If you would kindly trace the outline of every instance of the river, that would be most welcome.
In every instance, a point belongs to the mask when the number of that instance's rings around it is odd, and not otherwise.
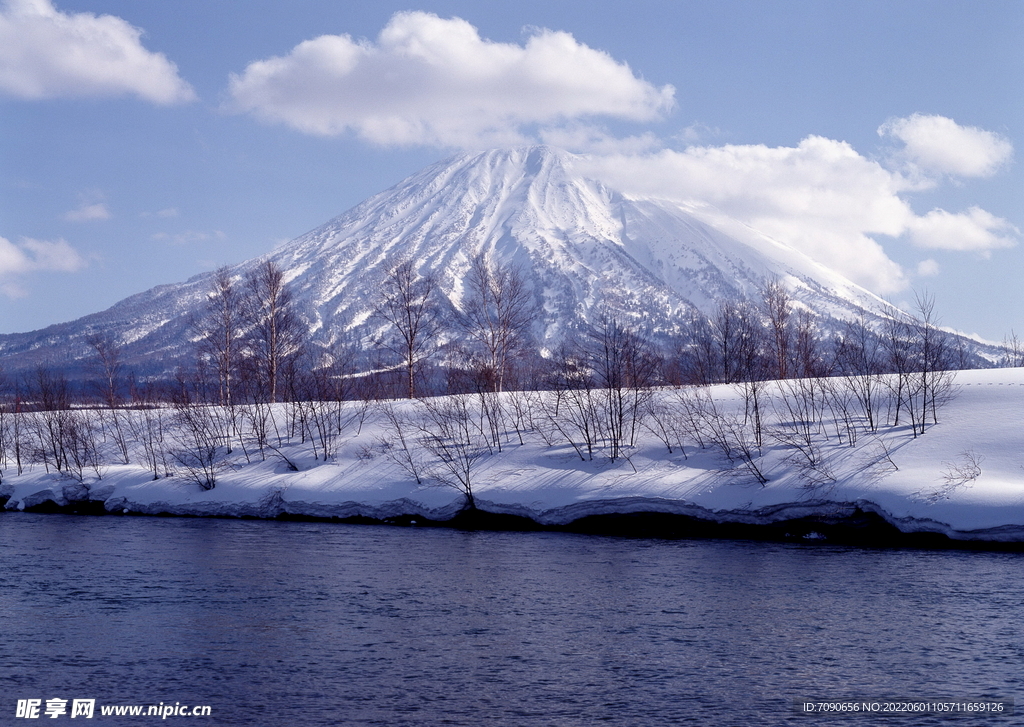
[[[1014,698],[1024,677],[1024,554],[987,552],[900,550],[716,540],[649,540],[551,533],[466,532],[446,529],[210,519],[0,514],[0,724],[39,724],[16,716],[19,700],[38,699],[41,721],[69,720],[74,700],[95,700],[94,724],[153,723],[158,717],[101,716],[103,705],[209,707],[210,717],[167,716],[170,724],[563,726],[620,725],[1013,724],[1024,717],[1001,714],[808,715],[795,710],[796,701],[990,700]],[[44,712],[50,699],[67,700],[67,712],[49,720]]]

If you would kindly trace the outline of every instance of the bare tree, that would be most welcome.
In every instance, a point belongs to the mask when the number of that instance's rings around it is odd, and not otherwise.
[[[763,445],[763,413],[768,379],[772,374],[774,354],[772,344],[777,343],[776,335],[767,333],[757,310],[751,306],[741,305],[736,307],[735,340],[732,346],[732,355],[735,361],[731,368],[738,383],[736,385],[744,399],[744,425],[751,425],[757,448]]]
[[[96,353],[95,368],[99,376],[98,389],[106,409],[101,415],[105,431],[109,431],[117,449],[122,464],[129,464],[129,444],[127,440],[126,422],[123,413],[119,411],[122,401],[121,391],[123,386],[122,377],[121,346],[111,335],[97,334],[90,335],[87,341]]]
[[[481,364],[479,368],[490,390],[497,392],[504,391],[509,374],[509,369],[516,358],[530,348],[531,296],[522,271],[517,267],[493,265],[482,253],[473,258],[464,282],[466,292],[459,317],[459,324],[476,347]]]
[[[168,426],[166,411],[163,406],[151,396],[146,396],[126,419],[127,427],[137,451],[141,454],[141,458],[153,475],[154,480],[159,479],[162,471],[164,476],[170,476],[171,470],[167,457],[166,437]]]
[[[740,312],[739,304],[731,301],[722,301],[715,312],[710,321],[715,340],[717,351],[719,380],[730,383],[739,380],[740,376],[737,370],[737,361],[734,350],[737,342]]]
[[[600,400],[593,374],[585,355],[568,344],[563,344],[554,357],[554,371],[552,377],[552,391],[540,399],[547,421],[574,449],[583,461],[592,460],[602,434],[602,421]]]
[[[772,433],[775,439],[796,451],[800,457],[797,461],[812,469],[820,465],[822,458],[822,448],[819,440],[823,438],[827,390],[825,377],[806,377],[798,379],[792,379],[779,382],[779,395],[772,400],[777,424]]]
[[[23,474],[25,460],[30,450],[28,442],[31,427],[27,426],[24,399],[25,389],[21,384],[13,383],[13,400],[11,405],[10,430],[10,437],[18,476]]]
[[[65,450],[67,454],[68,474],[80,482],[84,480],[86,468],[92,470],[97,479],[101,479],[103,473],[102,460],[95,423],[90,417],[88,411],[67,411],[67,422],[64,429],[65,443]]]
[[[333,350],[325,348],[315,352],[311,351],[294,362],[303,364],[302,369],[296,372],[290,406],[294,418],[300,421],[300,435],[304,441],[308,433],[315,458],[331,459],[335,455],[337,439],[351,426],[361,427],[369,406],[367,401],[350,402],[346,398],[347,392],[345,367],[348,362],[343,352],[338,356],[339,346]]]
[[[960,454],[958,461],[942,463],[946,466],[943,472],[943,479],[948,487],[955,488],[977,479],[982,473],[981,463],[986,459],[972,449],[968,449]]]
[[[521,386],[506,394],[509,414],[509,421],[517,435],[520,445],[525,444],[524,435],[527,431],[536,430],[535,415],[539,409],[541,393],[536,390],[526,389]]]
[[[48,471],[51,466],[60,471],[67,469],[67,455],[64,447],[66,440],[63,432],[68,420],[68,415],[71,405],[71,399],[69,383],[63,373],[56,373],[41,365],[26,382],[30,400],[34,400],[37,411],[30,418],[31,426],[37,445],[32,453],[33,460],[42,462]]]
[[[479,417],[478,431],[484,436],[489,450],[493,447],[497,452],[502,452],[502,438],[507,436],[506,415],[503,397],[499,392],[481,389],[477,393],[477,398]]]
[[[692,437],[701,449],[706,449],[708,442],[705,436],[705,424],[708,419],[709,412],[714,413],[713,400],[707,387],[700,386],[696,387],[684,387],[673,392],[673,407],[678,413],[679,431]]]
[[[92,469],[97,478],[101,478],[100,455],[95,424],[86,412],[72,409],[72,391],[69,383],[63,372],[55,372],[40,366],[30,382],[30,396],[35,400],[36,410],[29,416],[29,424],[35,443],[30,454],[35,461],[42,462],[48,471],[52,467],[63,474],[82,481],[87,469]]]
[[[241,295],[229,268],[221,267],[214,274],[211,291],[208,295],[204,315],[195,323],[200,355],[210,359],[218,380],[219,402],[222,406],[232,406],[236,397],[234,391],[242,352],[243,314]]]
[[[914,346],[912,322],[906,314],[894,308],[886,319],[882,336],[882,343],[886,355],[885,368],[890,374],[885,380],[889,393],[888,399],[892,425],[899,426],[900,416],[907,402],[911,400]],[[913,430],[916,437],[916,421]]]
[[[808,377],[818,377],[827,376],[832,373],[831,366],[823,354],[822,340],[817,327],[814,316],[811,312],[805,309],[800,309],[795,316],[794,357],[794,368],[791,372],[791,376]]]
[[[96,333],[89,336],[86,341],[96,354],[95,367],[100,379],[98,387],[103,403],[110,409],[116,409],[121,404],[122,373],[123,367],[121,361],[121,347],[114,337],[108,335]]]
[[[690,318],[690,375],[688,383],[707,386],[722,380],[722,371],[721,362],[717,349],[715,334],[709,318],[696,314]]]
[[[951,361],[956,370],[966,370],[978,367],[977,360],[978,356],[977,347],[978,346],[962,335],[951,336]]]
[[[857,402],[864,417],[868,431],[875,432],[880,424],[879,420],[883,385],[882,373],[883,363],[883,352],[879,337],[871,330],[863,316],[856,320],[848,322],[837,353],[839,368],[848,375],[849,386],[855,390]]]
[[[300,351],[305,335],[304,326],[294,309],[293,294],[284,281],[284,272],[270,259],[262,262],[247,275],[242,308],[248,328],[246,341],[254,367],[256,380],[262,382],[267,400],[272,403],[277,400],[281,376],[288,361]]]
[[[770,333],[772,370],[770,378],[783,379],[790,377],[790,362],[792,346],[792,337],[791,320],[793,305],[788,292],[779,279],[770,279],[761,289],[762,307],[766,317]]]
[[[474,422],[475,417],[469,405],[470,395],[451,395],[442,398],[421,400],[425,420],[420,424],[420,443],[433,457],[433,466],[428,466],[427,473],[429,477],[462,493],[465,498],[465,508],[471,510],[476,508],[473,487],[478,464],[488,454],[489,449]]]
[[[1,374],[0,377],[0,412],[0,482],[2,482],[2,470],[8,466],[8,455],[12,448],[17,446],[14,441],[13,413],[14,409],[13,397],[9,396],[8,388]]]
[[[383,344],[399,356],[405,371],[408,398],[412,399],[417,397],[416,372],[418,367],[436,345],[435,336],[440,327],[434,299],[436,284],[432,275],[418,275],[413,262],[407,259],[403,259],[391,265],[383,282],[381,296],[376,308],[376,315],[388,325],[389,330]]]
[[[740,417],[727,414],[723,414],[711,431],[726,440],[728,444],[718,441],[719,445],[727,452],[731,452],[731,457],[739,462],[741,467],[759,483],[763,486],[768,482],[768,478],[762,467],[760,446],[755,440],[749,421],[744,421]]]
[[[679,392],[677,398],[681,407],[682,419],[703,447],[707,443],[718,449],[732,463],[738,462],[741,468],[756,479],[763,486],[769,481],[762,467],[760,447],[755,441],[749,420],[719,409],[709,389],[703,386]]]
[[[602,316],[598,324],[591,332],[588,349],[588,363],[601,394],[605,437],[608,444],[608,456],[613,462],[623,454],[624,447],[634,447],[651,392],[657,369],[657,360],[647,341],[638,333],[621,325],[617,320],[609,316]]]
[[[652,396],[646,405],[646,415],[642,425],[665,445],[669,454],[674,453],[674,447],[677,447],[686,459],[687,455],[682,435],[685,430],[685,421],[676,407],[671,406],[665,398]]]
[[[920,322],[918,326],[918,353],[921,399],[920,433],[924,434],[924,420],[927,413],[931,414],[933,424],[938,422],[937,411],[940,406],[948,401],[953,392],[955,372],[951,370],[949,336],[939,328],[939,323],[934,308],[935,304],[934,297],[925,293],[916,296],[916,306]]]
[[[174,445],[169,453],[183,469],[185,477],[198,485],[204,490],[209,490],[215,487],[217,475],[225,465],[221,457],[220,435],[221,429],[215,413],[210,405],[186,400],[180,400],[175,403],[174,425],[172,438]]]
[[[690,312],[681,331],[674,344],[673,356],[677,359],[681,383],[697,385],[709,385],[720,380],[720,362],[714,333],[710,320],[695,310]]]
[[[859,377],[851,376],[838,376],[822,379],[824,396],[830,411],[838,440],[842,443],[844,436],[848,445],[852,447],[856,445],[858,436],[857,426],[860,401],[860,388],[858,384]]]
[[[417,484],[422,484],[422,478],[424,466],[413,436],[414,427],[407,417],[390,401],[381,401],[379,407],[387,423],[386,428],[387,434],[378,438],[378,444],[386,456],[415,480]]]
[[[1004,367],[1019,367],[1024,366],[1024,343],[1012,329],[1009,335],[1004,337],[1003,346],[1005,352],[999,364]]]

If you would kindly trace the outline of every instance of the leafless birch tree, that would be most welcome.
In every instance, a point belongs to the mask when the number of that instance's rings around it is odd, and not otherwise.
[[[527,351],[530,345],[531,295],[524,276],[519,268],[495,265],[481,253],[473,258],[464,282],[466,292],[458,319],[460,326],[472,343],[480,360],[480,370],[490,390],[500,392],[505,389],[510,369],[516,357]]]
[[[271,403],[277,401],[282,376],[287,362],[300,351],[305,335],[304,325],[294,309],[293,293],[284,281],[284,272],[271,260],[264,260],[246,276],[242,308],[248,329],[246,339],[256,379],[264,388],[266,398]]]
[[[412,260],[404,259],[392,264],[382,284],[381,296],[376,307],[376,315],[387,324],[388,332],[382,343],[400,357],[405,374],[407,397],[412,399],[417,397],[416,370],[436,346],[435,337],[440,327],[434,297],[436,293],[436,282],[432,275],[419,275]]]

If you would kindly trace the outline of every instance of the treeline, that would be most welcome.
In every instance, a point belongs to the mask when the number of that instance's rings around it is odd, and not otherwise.
[[[369,416],[384,433],[365,456],[385,455],[418,482],[426,478],[456,487],[472,505],[475,470],[488,454],[533,440],[545,446],[567,446],[583,460],[630,461],[641,436],[655,437],[671,452],[712,448],[762,484],[769,479],[763,468],[765,448],[782,448],[813,482],[831,478],[826,448],[831,445],[855,446],[858,436],[905,425],[918,437],[953,393],[953,370],[974,366],[979,359],[963,338],[946,333],[936,323],[932,298],[919,297],[915,317],[891,309],[889,316],[857,319],[831,329],[792,299],[780,281],[766,283],[758,301],[724,302],[709,317],[694,312],[671,336],[656,338],[607,314],[542,357],[532,336],[536,302],[521,272],[478,257],[464,278],[461,310],[448,306],[433,278],[419,274],[411,260],[393,260],[381,284],[370,316],[359,329],[333,331],[314,330],[277,265],[267,260],[241,279],[224,269],[217,271],[203,308],[190,325],[195,365],[179,368],[172,380],[139,382],[123,367],[120,341],[93,335],[91,387],[74,389],[60,370],[43,367],[8,384],[0,414],[0,466],[21,471],[34,464],[80,479],[100,476],[110,464],[142,464],[157,478],[176,474],[210,489],[228,464],[276,458],[294,469],[297,450],[323,462],[334,457],[341,437],[360,432]],[[738,408],[712,395],[711,384],[730,384],[740,400]],[[417,400],[413,405],[396,405],[401,398]]]
[[[415,398],[476,391],[555,387],[570,368],[596,370],[597,360],[623,345],[649,385],[688,385],[973,368],[987,363],[968,340],[939,328],[932,297],[918,296],[914,316],[892,307],[883,315],[864,313],[861,318],[840,324],[819,317],[794,300],[780,281],[768,281],[755,301],[724,301],[709,316],[693,310],[673,327],[598,313],[589,329],[562,331],[560,347],[541,354],[534,327],[540,304],[518,268],[494,265],[481,256],[473,260],[462,282],[460,306],[453,307],[433,276],[420,274],[411,260],[392,261],[363,322],[334,328],[301,311],[280,270],[268,260],[239,281],[225,269],[218,271],[204,311],[192,324],[197,364],[176,378],[191,379],[195,396],[210,403],[228,404],[237,399],[257,397],[269,402],[336,395],[349,399]],[[1007,359],[1024,359],[1021,346],[1007,349]]]
[[[215,272],[203,305],[191,318],[184,348],[192,363],[178,367],[172,375],[139,383],[123,363],[123,342],[106,335],[90,336],[87,374],[73,378],[68,394],[78,401],[98,403],[110,408],[131,403],[182,399],[225,406],[248,401],[275,402],[316,399],[373,400],[516,389],[552,389],[569,380],[592,375],[600,388],[619,376],[642,376],[646,385],[692,385],[964,369],[990,365],[969,340],[940,329],[931,297],[919,296],[914,316],[895,308],[841,323],[815,315],[792,298],[781,281],[768,281],[754,301],[724,301],[709,316],[694,310],[670,326],[665,321],[627,320],[599,310],[589,328],[562,330],[557,349],[543,350],[534,336],[539,302],[519,269],[494,265],[478,256],[461,282],[461,302],[456,310],[432,276],[419,274],[410,260],[392,262],[360,319],[345,325],[319,319],[298,302],[283,273],[272,261],[265,261],[240,278],[225,268]],[[42,396],[36,371],[7,384],[8,394],[38,404]],[[1007,344],[1003,366],[1024,364],[1024,346],[1012,335]],[[44,366],[48,376],[62,376],[59,366]],[[613,365],[631,370],[596,373]]]

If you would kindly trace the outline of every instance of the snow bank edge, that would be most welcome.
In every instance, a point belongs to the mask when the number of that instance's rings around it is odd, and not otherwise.
[[[162,501],[138,502],[113,494],[112,486],[90,490],[77,486],[43,489],[16,500],[13,485],[0,485],[0,507],[7,512],[98,514],[334,521],[467,527],[475,529],[532,529],[658,537],[730,537],[891,545],[913,544],[939,547],[1017,546],[1024,551],[1024,525],[1015,524],[974,530],[958,530],[938,520],[913,517],[896,517],[870,500],[839,501],[823,499],[783,503],[755,509],[710,510],[690,502],[653,497],[632,497],[587,500],[556,508],[536,510],[524,505],[477,500],[478,514],[468,517],[459,498],[442,507],[429,507],[408,497],[374,504],[356,501],[326,503],[306,500],[287,500],[275,489],[256,502],[210,501],[187,503]],[[901,541],[898,536],[926,536]]]

